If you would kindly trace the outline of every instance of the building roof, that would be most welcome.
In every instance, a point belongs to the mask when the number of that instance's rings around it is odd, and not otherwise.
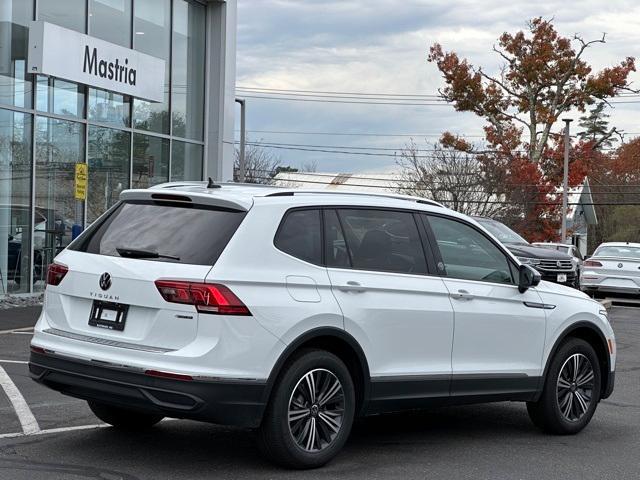
[[[346,173],[327,173],[305,172],[279,172],[274,179],[274,184],[278,186],[292,188],[307,188],[322,189],[338,191],[355,191],[398,192],[398,186],[401,181],[401,175],[394,173],[360,173],[356,174]]]

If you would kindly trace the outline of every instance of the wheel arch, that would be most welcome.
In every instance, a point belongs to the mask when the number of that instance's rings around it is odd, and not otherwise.
[[[370,396],[370,374],[367,360],[363,350],[355,338],[343,330],[333,327],[319,327],[306,332],[298,337],[287,346],[276,362],[269,375],[264,393],[264,399],[265,405],[269,402],[273,388],[287,362],[298,351],[305,348],[316,348],[328,351],[336,355],[344,362],[352,376],[356,393],[356,416],[361,415],[365,410]]]
[[[589,343],[595,350],[599,360],[602,378],[601,387],[600,398],[606,398],[604,393],[608,391],[608,385],[611,380],[610,359],[608,344],[604,334],[597,326],[590,322],[586,321],[579,321],[567,327],[557,338],[546,360],[539,390],[541,392],[552,360],[563,342],[568,338],[579,338]]]

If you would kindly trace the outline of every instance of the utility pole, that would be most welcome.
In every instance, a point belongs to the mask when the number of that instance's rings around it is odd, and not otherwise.
[[[567,234],[567,223],[566,225],[568,206],[568,176],[569,164],[570,142],[570,124],[573,119],[562,119],[565,123],[564,156],[563,184],[562,201],[562,212],[561,235],[561,242],[566,244]]]
[[[235,101],[240,104],[241,110],[241,123],[239,163],[239,169],[238,178],[241,183],[245,182],[246,172],[245,141],[246,143],[246,103],[245,99],[236,98]]]

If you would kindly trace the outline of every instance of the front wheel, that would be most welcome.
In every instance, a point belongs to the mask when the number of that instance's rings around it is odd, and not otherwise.
[[[147,414],[92,401],[87,401],[92,412],[102,421],[119,429],[132,431],[149,429],[163,419],[162,415]]]
[[[348,438],[353,423],[355,408],[355,393],[352,379],[347,368],[339,358],[331,353],[319,350],[305,350],[288,363],[276,383],[261,426],[258,432],[259,445],[263,453],[275,463],[290,468],[306,469],[320,467],[336,456]]]
[[[545,431],[556,434],[574,434],[580,432],[590,421],[594,413],[600,398],[601,386],[601,375],[600,366],[597,355],[591,345],[582,339],[572,338],[561,345],[551,362],[544,385],[544,389],[541,398],[536,402],[528,402],[527,407],[530,417],[534,424]]]

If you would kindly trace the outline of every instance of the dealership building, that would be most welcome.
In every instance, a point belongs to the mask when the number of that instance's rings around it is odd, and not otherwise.
[[[144,188],[167,181],[214,179],[229,180],[233,174],[233,140],[235,88],[236,0],[0,0],[0,297],[8,293],[28,293],[42,291],[47,265],[78,233],[118,200],[120,191],[129,188]]]

